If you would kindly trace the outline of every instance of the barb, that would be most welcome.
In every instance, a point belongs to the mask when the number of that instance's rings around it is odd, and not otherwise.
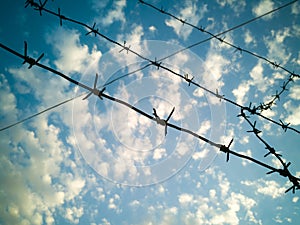
[[[104,91],[105,91],[106,88],[104,87],[101,91],[98,89],[97,88],[98,74],[96,73],[95,81],[94,82],[94,86],[91,92],[85,97],[82,99],[84,100],[91,96],[93,94],[97,96],[102,100],[103,100],[102,96]]]
[[[219,98],[219,99],[221,103],[221,100],[225,98],[225,95],[220,95],[218,89],[216,89],[216,97]]]
[[[228,145],[228,146],[223,145],[221,146],[220,147],[220,151],[225,153],[226,155],[226,160],[228,163],[229,159],[229,155],[231,151],[230,150],[230,145],[232,144],[233,140],[232,138],[230,142]]]
[[[151,62],[151,64],[157,67],[157,71],[161,66],[162,62],[158,62],[160,61],[155,58],[155,60],[153,61],[149,60],[147,60]]]
[[[174,124],[168,122],[172,115],[175,109],[175,106],[169,115],[166,120],[160,119],[157,114],[155,108],[153,113],[154,117],[126,102],[101,92],[101,97],[115,102],[123,105],[152,120],[166,127],[170,127],[179,131],[187,133],[209,144],[214,147],[216,147],[222,152],[226,153],[228,162],[229,158],[229,154],[230,154],[246,159],[266,168],[270,170],[269,174],[275,172],[284,177],[288,177],[289,181],[293,184],[286,192],[293,189],[293,193],[300,188],[299,183],[300,179],[292,175],[288,169],[290,163],[286,164],[282,162],[284,166],[283,169],[277,169],[271,166],[253,158],[230,150],[230,146],[233,142],[233,138],[230,142],[228,146],[223,145],[212,141],[188,129],[180,127]],[[35,65],[41,68],[53,73],[70,82],[81,87],[90,92],[100,97],[99,92],[96,87],[97,83],[97,74],[96,76],[93,89],[84,84],[71,78],[64,74],[50,67],[44,65],[36,61]],[[21,58],[25,58],[23,55],[7,47],[0,43],[0,47]],[[258,135],[255,131],[254,133],[258,136]],[[247,119],[247,117],[244,118]],[[252,126],[255,127],[255,125]]]
[[[29,65],[28,69],[30,69],[39,62],[44,55],[44,53],[43,53],[39,56],[37,60],[36,60],[32,58],[27,55],[27,43],[28,42],[24,41],[24,60],[23,64],[28,63]]]
[[[159,124],[165,127],[165,137],[167,134],[167,124],[173,113],[174,113],[175,108],[174,106],[171,112],[167,118],[166,120],[162,119],[158,116],[155,108],[153,108],[153,114],[155,117],[155,121],[156,119],[157,124]]]
[[[124,45],[123,48],[118,52],[121,53],[124,49],[127,53],[128,55],[128,52],[131,46],[129,44],[128,48],[126,45],[126,41],[124,41]]]
[[[95,36],[95,38],[98,32],[98,28],[95,28],[96,24],[95,22],[92,27],[91,29],[90,27],[90,31],[86,33],[86,36],[92,33],[94,33]]]
[[[188,85],[189,87],[191,83],[194,78],[195,77],[190,78],[192,79],[188,78],[188,74],[186,74],[185,73],[184,78],[188,83]]]

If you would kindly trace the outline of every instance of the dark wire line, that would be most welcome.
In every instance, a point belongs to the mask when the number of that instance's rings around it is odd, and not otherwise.
[[[120,76],[108,82],[107,82],[103,85],[102,86],[102,87],[106,87],[115,82],[125,77],[130,76],[130,75],[143,70],[148,67],[152,65],[152,64],[149,63],[147,64],[146,65],[135,70]]]
[[[31,119],[44,113],[58,107],[75,99],[82,96],[84,94],[86,93],[84,93],[82,94],[81,94],[77,96],[70,98],[64,101],[52,106],[45,109],[39,112],[25,118],[14,123],[0,129],[0,132],[8,129],[22,123],[26,122],[26,121]]]

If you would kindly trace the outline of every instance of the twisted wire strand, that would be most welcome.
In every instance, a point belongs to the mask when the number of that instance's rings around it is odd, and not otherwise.
[[[92,88],[80,82],[75,80],[64,74],[52,68],[38,62],[37,61],[26,61],[26,56],[24,56],[21,54],[0,43],[0,47],[15,55],[20,58],[24,59],[27,63],[32,63],[31,66],[36,66],[41,68],[54,74],[59,76],[64,79],[78,86],[79,86],[95,95],[101,99],[104,98],[120,104],[125,106],[133,110],[143,116],[161,125],[175,129],[181,132],[184,132],[191,135],[208,144],[219,149],[219,150],[227,155],[227,162],[229,159],[229,155],[231,154],[236,156],[253,162],[265,168],[270,170],[269,174],[277,172],[280,176],[287,177],[293,186],[286,191],[293,190],[293,193],[300,188],[300,179],[292,175],[287,167],[291,164],[284,164],[282,169],[278,169],[272,166],[258,160],[249,156],[241,154],[230,149],[230,146],[233,140],[226,146],[224,144],[220,144],[210,140],[186,128],[184,128],[168,122],[169,118],[166,120],[159,119],[155,116],[153,116],[142,110],[134,106],[127,102],[104,93],[96,88],[96,85]]]
[[[268,121],[281,127],[286,131],[288,129],[300,134],[300,131],[290,126],[274,120],[266,117],[262,115],[259,111],[259,107],[252,106],[253,108],[243,106],[229,99],[224,96],[214,92],[203,86],[189,79],[185,76],[178,73],[167,67],[163,65],[161,60],[167,59],[165,58],[157,60],[158,59],[152,60],[133,50],[125,45],[120,43],[101,33],[98,28],[96,28],[95,22],[92,27],[84,23],[67,17],[61,14],[60,8],[57,13],[50,10],[40,5],[39,8],[34,5],[30,5],[35,9],[40,11],[44,11],[57,17],[60,19],[60,26],[63,20],[69,21],[84,27],[90,30],[86,35],[93,33],[97,36],[98,35],[110,42],[120,47],[128,53],[129,52],[150,63],[149,64],[154,66],[158,69],[161,68],[187,81],[189,85],[192,84],[211,94],[220,99],[230,103],[242,109],[249,111],[251,114],[256,115]],[[242,26],[249,23],[249,22],[254,21],[280,9],[287,6],[284,5],[276,9],[274,9],[269,12],[245,22],[232,28],[220,33],[220,35]],[[38,2],[34,4],[39,5]],[[33,2],[35,0],[29,0]],[[145,68],[149,66],[145,66]]]

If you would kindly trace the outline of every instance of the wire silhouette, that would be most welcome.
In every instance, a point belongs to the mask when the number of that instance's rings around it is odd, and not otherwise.
[[[153,109],[153,116],[122,100],[109,95],[104,93],[104,89],[100,90],[96,88],[97,84],[97,74],[96,76],[93,88],[73,79],[62,73],[52,68],[40,63],[36,61],[34,65],[41,68],[53,73],[70,82],[74,84],[83,88],[103,100],[104,98],[123,105],[133,110],[147,118],[154,121],[159,124],[165,126],[165,135],[167,134],[166,131],[167,127],[175,129],[181,132],[184,132],[193,136],[205,142],[214,147],[218,148],[220,152],[226,153],[226,161],[229,161],[229,155],[231,154],[241,158],[246,159],[255,163],[270,170],[267,174],[278,173],[280,176],[287,177],[292,184],[290,188],[285,191],[287,192],[291,190],[293,193],[300,188],[300,179],[291,174],[288,167],[291,163],[290,162],[286,164],[280,157],[280,155],[272,153],[276,151],[268,145],[263,139],[260,139],[266,146],[267,149],[279,159],[282,164],[282,168],[278,169],[254,158],[239,153],[231,150],[230,147],[233,141],[233,138],[228,145],[220,144],[210,140],[190,130],[176,125],[168,122],[174,112],[175,108],[174,107],[166,120],[160,119],[157,114],[155,109]],[[0,43],[0,47],[17,56],[22,59],[26,58],[25,54],[23,55],[4,45]],[[259,131],[255,127],[256,123],[252,124],[249,119],[249,123],[253,129],[251,132],[258,136]],[[248,122],[248,118],[242,109],[240,116],[244,117]]]
[[[201,26],[200,27],[188,22],[187,23],[187,19],[183,19],[178,17],[173,14],[168,12],[164,9],[160,8],[160,9],[152,4],[147,2],[143,0],[139,0],[139,4],[140,3],[149,7],[176,20],[180,22],[184,25],[186,24],[187,25],[197,30],[207,34],[211,36],[211,38],[215,39],[235,49],[235,51],[244,52],[249,54],[268,63],[274,67],[274,69],[280,68],[281,69],[286,72],[290,75],[288,79],[283,83],[282,88],[280,92],[276,91],[276,94],[275,94],[273,99],[267,103],[263,103],[258,106],[258,108],[261,112],[265,110],[270,109],[275,103],[275,101],[280,99],[280,95],[285,91],[287,90],[286,87],[294,78],[300,78],[300,75],[293,72],[280,65],[280,64],[265,57],[236,45],[225,40],[225,38],[221,38],[220,36],[226,33],[224,32],[222,32],[216,35],[207,30]],[[274,12],[284,8],[297,2],[299,0],[294,0],[283,5],[262,15],[267,15]],[[228,31],[225,32],[227,33]]]
[[[82,96],[85,93],[81,94],[75,97],[73,97],[59,103],[45,109],[34,114],[29,116],[14,123],[2,128],[0,128],[0,132],[8,129],[17,125],[25,122],[46,112],[54,109],[75,99]]]
[[[230,103],[242,109],[249,111],[251,114],[260,116],[262,118],[267,120],[272,123],[282,127],[282,123],[271,119],[264,116],[259,112],[259,108],[255,106],[252,108],[243,106],[227,98],[223,95],[219,95],[217,89],[216,92],[212,91],[205,87],[189,79],[187,79],[187,75],[182,75],[163,65],[162,66],[162,61],[167,58],[172,56],[170,55],[165,58],[152,60],[133,50],[126,46],[126,42],[122,44],[99,32],[99,29],[95,28],[95,24],[91,27],[84,23],[67,17],[62,15],[59,8],[58,13],[47,9],[43,6],[42,10],[55,16],[59,17],[61,26],[62,24],[62,20],[66,20],[84,27],[108,41],[118,46],[122,49],[126,50],[127,53],[130,52],[142,59],[149,62],[149,64],[153,65],[159,69],[161,68],[187,81],[189,85],[192,84],[211,94],[220,99]],[[262,15],[245,22],[227,30],[219,34],[221,35],[232,30],[254,21],[267,15],[271,13],[281,9],[289,5],[290,4],[286,4]],[[292,127],[288,126],[285,129],[289,129],[300,134],[300,131]],[[172,55],[177,54],[184,49],[172,54]],[[210,38],[206,40],[211,40],[213,37]],[[185,51],[188,48],[184,48]],[[144,66],[145,68],[148,66]]]
[[[152,65],[153,64],[149,64],[149,63],[139,68],[128,73],[122,75],[112,80],[105,83],[102,87],[106,87],[115,82],[126,77],[130,75],[138,72],[143,70]]]

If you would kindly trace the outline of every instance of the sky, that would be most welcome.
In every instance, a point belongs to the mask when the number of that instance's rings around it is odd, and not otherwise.
[[[225,155],[216,148],[186,133],[168,127],[166,136],[164,126],[147,118],[122,104],[92,95],[83,100],[89,92],[46,70],[35,65],[31,68],[18,57],[0,48],[0,129],[10,125],[69,99],[73,100],[9,128],[0,131],[0,224],[80,224],[101,225],[230,224],[296,224],[300,219],[299,191],[284,193],[292,184],[277,173],[267,174],[270,170],[231,154],[228,163]],[[168,68],[244,107],[267,103],[282,90],[290,76],[288,72],[246,52],[240,51],[214,38],[187,49],[185,48],[206,39],[210,36],[135,0],[111,0],[64,1],[50,0],[44,5],[47,9],[73,19],[96,29],[102,34],[139,54],[142,58],[94,33],[87,34],[90,30],[86,27],[63,20],[60,27],[60,19],[44,11],[40,13],[29,6],[25,8],[25,1],[7,1],[1,4],[0,15],[0,43],[22,54],[26,40],[28,55],[35,59],[44,53],[39,63],[52,68],[92,88],[97,74],[96,89],[106,88],[103,93],[126,102],[150,115],[156,110],[157,115],[164,120],[174,111],[168,122],[196,133],[216,143],[228,145],[232,138],[231,150],[257,159],[275,168],[281,168],[280,162],[272,155],[263,157],[268,152],[263,143],[256,137],[247,121],[241,117],[237,117],[241,112],[239,107],[220,99],[164,69]],[[300,67],[300,3],[297,2],[282,9],[220,36],[222,40],[261,56],[299,75]],[[262,0],[256,1],[234,0],[196,1],[187,0],[177,1],[147,0],[145,1],[213,34],[219,33],[287,3],[283,1]],[[289,129],[285,132],[281,127],[258,116],[247,113],[252,124],[256,121],[256,128],[262,131],[259,135],[282,156],[284,162],[291,162],[289,169],[293,175],[300,177],[299,133]],[[271,109],[262,111],[262,115],[300,131],[300,87],[299,78],[293,78]],[[162,66],[151,65],[141,70],[147,63],[146,58]]]

